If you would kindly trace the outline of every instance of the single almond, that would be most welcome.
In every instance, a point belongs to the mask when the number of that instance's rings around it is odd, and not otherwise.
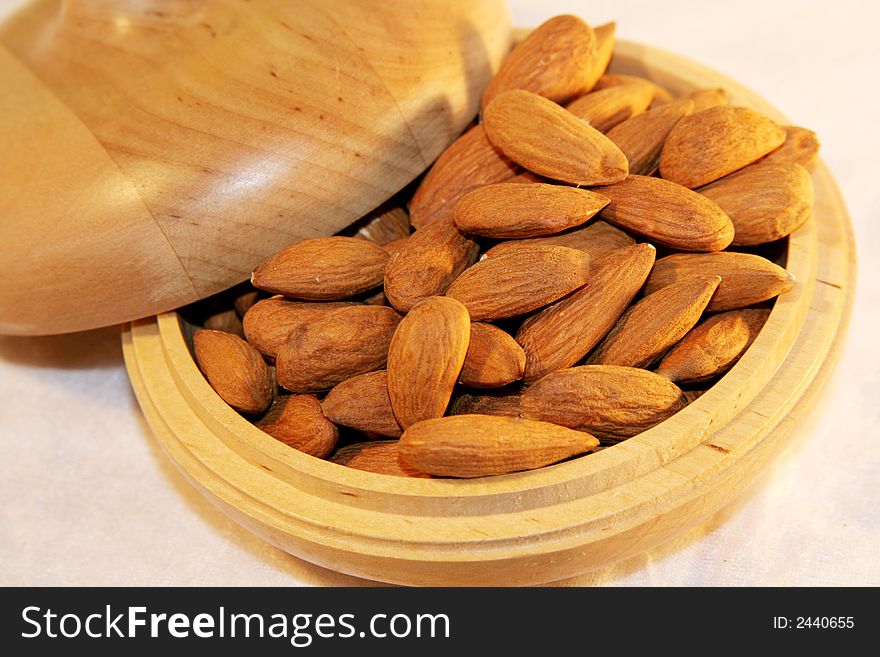
[[[411,226],[409,216],[406,209],[390,201],[383,204],[357,222],[353,227],[357,229],[353,237],[366,240],[381,246],[407,237],[411,232]]]
[[[415,469],[435,475],[470,478],[502,474],[533,469],[554,463],[592,450],[600,443],[587,433],[544,422],[515,418],[484,415],[456,415],[419,422],[407,428],[400,440],[400,458]]]
[[[557,233],[582,224],[592,217],[608,204],[609,200],[594,192],[573,187],[539,183],[528,185],[513,183],[499,183],[480,187],[468,193],[457,202],[454,212],[455,224],[465,233],[493,238],[527,238]]]
[[[720,276],[722,280],[707,307],[711,313],[747,307],[767,300],[789,291],[795,285],[795,278],[790,272],[761,256],[745,253],[725,252],[708,254],[674,254],[660,259],[656,262],[651,274],[646,282],[645,293],[649,295],[666,286],[709,276]]]
[[[563,102],[589,91],[595,69],[599,66],[597,40],[593,29],[580,18],[569,15],[560,15],[547,20],[528,34],[505,58],[483,94],[481,107],[483,111],[498,94],[511,89],[523,89],[543,96],[557,102]]]
[[[481,394],[465,393],[459,394],[452,403],[449,410],[449,415],[480,414],[513,417],[520,417],[520,407],[521,393],[508,391],[487,391]]]
[[[473,321],[486,321],[521,315],[542,307],[583,286],[589,278],[589,256],[581,251],[564,247],[539,245],[504,253],[481,261],[461,274],[447,290],[447,295],[461,302],[467,309]]]
[[[557,234],[543,237],[517,240],[502,241],[485,252],[484,257],[488,258],[510,251],[525,248],[536,245],[547,245],[562,246],[576,249],[588,254],[593,259],[598,258],[607,253],[636,244],[635,240],[625,232],[601,220],[594,220],[588,224]]]
[[[616,41],[616,22],[610,22],[594,28],[597,48],[596,56],[587,79],[587,91],[591,91],[603,74],[604,75],[609,65],[612,58]]]
[[[214,330],[222,331],[234,334],[240,337],[244,337],[242,322],[234,308],[212,314],[204,321],[204,328]]]
[[[566,109],[582,120],[586,121],[598,131],[606,133],[615,126],[647,110],[653,98],[653,91],[649,85],[619,85],[586,94],[566,105]]]
[[[307,240],[296,243],[282,250],[258,266],[253,272],[251,282],[257,288],[288,297],[309,300],[327,300],[342,299],[358,295],[382,284],[385,266],[389,258],[387,252],[377,245],[365,240],[348,237],[335,236]]]
[[[685,280],[660,289],[644,298],[626,311],[588,359],[588,364],[640,367],[649,367],[661,357],[697,323],[721,280],[717,275]]]
[[[640,76],[625,74],[606,74],[601,76],[594,87],[594,91],[600,90],[615,86],[630,85],[636,84],[641,85],[646,85],[651,89],[653,96],[651,107],[656,107],[671,102],[675,99],[670,92],[658,84],[646,78]]]
[[[650,175],[657,169],[662,148],[671,130],[678,121],[693,110],[693,101],[686,99],[671,102],[633,117],[612,128],[606,135],[624,152],[628,160],[630,174]]]
[[[318,458],[325,458],[333,451],[339,436],[339,431],[335,424],[326,418],[322,411],[321,404],[314,395],[281,395],[274,402],[264,417],[254,424],[260,429],[288,446]]]
[[[529,383],[551,372],[574,365],[593,349],[614,326],[644,284],[654,262],[656,251],[650,244],[639,244],[612,252],[597,260],[592,264],[590,279],[584,287],[529,318],[522,324],[515,338],[525,351],[526,357],[524,380]]]
[[[295,329],[341,308],[354,305],[350,302],[315,302],[289,301],[280,296],[276,296],[256,302],[247,312],[242,322],[244,334],[250,344],[267,357],[275,358],[279,349]]]
[[[479,250],[478,244],[466,236],[448,219],[441,219],[419,229],[409,237],[391,258],[386,268],[384,291],[389,303],[401,312],[407,312],[418,302],[429,297],[444,294],[451,283],[468,267],[476,261]]]
[[[470,319],[466,308],[456,300],[446,297],[431,297],[415,305],[401,322],[393,336],[388,353],[387,387],[394,413],[401,427],[405,428],[416,422],[442,416],[446,410],[467,353],[471,329]]]
[[[692,383],[706,380],[724,373],[735,364],[756,338],[770,313],[770,309],[741,309],[718,314],[710,317],[690,331],[659,363],[657,373],[666,377],[672,381]]]
[[[782,128],[762,114],[752,109],[725,105],[713,107],[682,118],[671,131],[661,152],[659,169],[662,177],[690,188],[700,187],[725,176],[754,162],[777,148],[785,141],[786,133]]]
[[[471,326],[469,347],[459,377],[459,382],[463,385],[476,388],[495,388],[505,386],[522,378],[525,366],[526,357],[522,348],[510,335],[494,325],[475,321]]]
[[[811,216],[814,199],[813,183],[809,172],[801,165],[794,163],[761,162],[749,166],[704,188],[700,188],[700,193],[713,201],[730,217],[735,229],[733,245],[756,245],[779,239],[788,235],[798,228]]]
[[[249,309],[259,301],[263,294],[258,290],[252,289],[248,289],[236,295],[234,301],[234,307],[236,312],[240,318],[243,318]]]
[[[389,441],[377,441],[351,444],[339,449],[330,460],[335,463],[355,469],[380,474],[395,476],[419,478],[430,478],[428,474],[420,472],[403,463],[399,457],[399,441],[394,439]]]
[[[386,363],[389,345],[401,317],[391,308],[372,305],[357,305],[339,309],[295,329],[277,352],[276,363],[276,372],[279,384],[292,392],[318,392],[326,390],[351,377],[383,368]]]
[[[815,132],[807,129],[795,126],[782,126],[786,133],[786,138],[782,145],[765,156],[759,162],[788,163],[800,164],[805,167],[809,166],[816,158],[820,145]]]
[[[398,438],[402,434],[402,429],[395,416],[392,407],[387,385],[387,371],[381,370],[374,372],[355,376],[336,385],[327,395],[322,403],[323,412],[333,423],[384,437]]]
[[[195,332],[193,336],[193,348],[196,362],[211,386],[226,403],[244,413],[254,414],[263,413],[272,401],[274,388],[270,371],[261,354],[253,347],[236,335],[221,331],[203,329]]]
[[[412,226],[419,229],[441,218],[451,220],[453,209],[458,199],[468,191],[481,185],[499,182],[516,173],[516,166],[489,141],[482,125],[476,125],[463,134],[442,153],[428,172],[414,194],[409,207]]]
[[[648,370],[611,365],[585,365],[562,370],[550,374],[539,380],[524,393],[521,402],[523,416],[589,432],[604,439],[618,440],[634,436],[658,424],[685,407],[686,402],[681,390],[666,378]]]
[[[617,146],[604,135],[552,101],[527,91],[511,90],[499,94],[485,110],[483,119],[486,133],[492,143],[520,166],[540,175],[578,185],[589,185],[609,184],[623,180],[628,172],[626,158]]]
[[[680,250],[695,251],[718,251],[728,247],[734,236],[734,229],[730,218],[713,202],[700,194],[680,185],[659,178],[633,175],[618,184],[599,188],[595,191],[611,199],[611,203],[602,210],[601,216],[611,223],[644,236],[655,242]]]
[[[688,99],[694,102],[692,112],[696,113],[715,106],[725,105],[728,103],[726,91],[722,88],[711,88],[709,89],[700,89],[684,96],[683,99]]]

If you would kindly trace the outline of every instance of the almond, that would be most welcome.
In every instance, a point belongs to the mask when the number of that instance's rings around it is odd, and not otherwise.
[[[595,70],[599,66],[596,35],[591,27],[577,16],[561,15],[549,19],[529,33],[507,56],[486,89],[482,98],[481,108],[484,112],[493,99],[502,92],[513,89],[523,89],[559,102],[563,102],[589,91]]]
[[[786,133],[786,138],[782,145],[764,157],[760,162],[787,163],[794,163],[807,167],[814,161],[817,155],[820,145],[816,135],[813,131],[804,128],[793,126],[782,126]]]
[[[234,309],[231,309],[212,314],[205,320],[204,325],[205,329],[218,330],[234,334],[240,337],[244,337],[242,322],[238,315]]]
[[[612,128],[607,135],[624,153],[628,160],[630,174],[650,175],[657,169],[661,150],[671,130],[678,121],[693,110],[693,101],[686,99],[668,103],[638,115]]]
[[[503,253],[481,261],[464,272],[447,290],[447,295],[463,303],[474,321],[492,320],[520,315],[544,306],[583,286],[588,281],[590,257],[583,252],[564,247],[539,245]]]
[[[720,276],[722,280],[707,307],[708,311],[714,312],[731,310],[753,305],[772,298],[791,289],[795,283],[794,276],[783,268],[760,256],[746,253],[726,252],[709,254],[675,254],[658,259],[646,283],[645,294],[650,294],[666,286],[709,276]]]
[[[404,237],[387,243],[382,245],[383,247],[389,255],[389,256],[393,256],[397,251],[401,250],[403,246],[407,243],[408,237]]]
[[[786,135],[784,130],[761,113],[751,109],[724,105],[712,107],[681,119],[670,132],[660,156],[660,176],[690,188],[703,186],[750,164],[774,150],[784,142]]]
[[[407,237],[411,231],[410,219],[406,209],[392,202],[387,202],[355,223],[357,231],[353,236],[359,239],[364,239],[378,245],[383,246],[391,242]]]
[[[399,443],[396,439],[389,441],[378,441],[348,445],[339,449],[330,460],[335,463],[351,468],[374,473],[395,476],[422,478],[429,478],[428,474],[417,471],[404,463],[399,459]]]
[[[700,194],[675,183],[657,178],[633,175],[621,183],[597,189],[599,193],[610,198],[612,202],[602,210],[601,216],[611,223],[645,236],[655,242],[681,250],[694,251],[716,251],[726,248],[734,237],[734,229],[730,219],[715,203]]]
[[[610,22],[594,28],[597,45],[597,51],[595,60],[587,80],[587,91],[591,90],[606,71],[612,58],[616,39],[616,22]]]
[[[593,259],[615,250],[633,245],[636,241],[626,233],[602,220],[595,220],[586,225],[557,234],[538,238],[504,241],[497,244],[484,253],[485,258],[492,257],[508,251],[529,247],[535,245],[547,245],[562,246],[579,250],[589,255]]]
[[[528,470],[551,464],[589,451],[598,446],[598,440],[586,433],[544,422],[516,418],[481,415],[457,415],[419,422],[407,428],[400,440],[400,459],[415,469],[435,475],[457,477],[479,477]]]
[[[541,311],[523,323],[515,337],[526,353],[525,382],[531,382],[553,371],[572,366],[592,350],[616,323],[641,288],[653,265],[656,251],[650,244],[639,244],[615,251],[595,261],[591,269],[590,279],[584,287]]]
[[[361,305],[339,309],[295,329],[278,351],[276,359],[276,372],[279,384],[293,392],[318,392],[329,389],[350,377],[380,369],[385,365],[391,339],[401,317],[391,308],[381,306]]]
[[[459,377],[459,382],[463,385],[476,388],[495,388],[507,385],[522,378],[525,366],[526,358],[522,348],[511,336],[499,328],[490,324],[474,322],[471,326],[469,347]]]
[[[585,365],[558,371],[548,375],[538,381],[523,394],[521,405],[523,416],[589,432],[604,439],[618,440],[636,435],[658,424],[686,406],[682,391],[665,377],[642,369],[609,365]]]
[[[598,131],[605,133],[615,126],[624,121],[647,110],[653,98],[653,91],[649,85],[619,85],[593,92],[580,97],[566,105],[566,109],[582,120],[586,121]]]
[[[626,158],[617,146],[604,135],[552,101],[527,91],[511,90],[499,94],[486,109],[483,124],[490,141],[516,163],[537,174],[577,185],[594,185],[614,183],[624,179],[628,172]]]
[[[262,293],[258,290],[253,289],[249,289],[236,295],[234,302],[234,308],[239,317],[243,318],[247,312],[261,297]]]
[[[330,390],[322,403],[323,412],[333,423],[386,437],[398,438],[403,431],[393,412],[387,385],[387,371],[381,370],[374,372],[355,376],[340,383]]]
[[[648,367],[664,354],[696,324],[721,280],[717,275],[685,280],[660,289],[644,298],[625,312],[614,327],[588,359],[587,363],[602,365],[617,365],[635,367]]]
[[[449,415],[480,414],[513,417],[519,417],[520,409],[521,393],[506,391],[487,391],[486,393],[480,394],[464,393],[458,396],[452,403],[449,410]]]
[[[448,297],[431,297],[415,305],[401,322],[392,339],[388,355],[387,385],[392,407],[400,425],[405,428],[416,422],[442,416],[446,410],[467,353],[471,328],[468,312],[462,304]]]
[[[582,224],[599,212],[610,200],[588,190],[565,186],[539,183],[527,185],[514,183],[498,183],[477,188],[460,199],[454,210],[454,220],[459,229],[469,234],[493,238],[520,238],[541,236],[556,233]]]
[[[770,313],[769,309],[745,309],[731,311],[712,316],[691,330],[659,363],[657,372],[675,382],[700,382],[723,373],[732,367],[756,338]]]
[[[193,336],[193,345],[196,362],[215,392],[228,404],[241,412],[255,414],[265,411],[271,402],[274,394],[274,387],[269,369],[259,352],[238,336],[226,332],[206,329],[196,331]]]
[[[254,424],[260,429],[288,446],[315,457],[324,458],[333,451],[339,436],[338,428],[323,415],[320,402],[314,395],[282,395],[277,398],[263,418]]]
[[[653,96],[651,107],[656,107],[673,101],[674,99],[670,92],[656,83],[646,78],[634,75],[624,74],[605,74],[599,78],[594,88],[594,92],[600,90],[615,86],[630,85],[636,84],[648,86],[651,89]]]
[[[534,183],[545,183],[549,184],[555,182],[547,178],[538,175],[529,171],[522,171],[506,179],[501,182],[508,183],[516,183],[521,184],[525,183],[529,184]]]
[[[444,294],[451,283],[468,267],[476,261],[479,250],[477,243],[460,232],[450,219],[441,219],[419,229],[409,237],[391,258],[386,268],[384,290],[389,303],[401,312],[407,312],[418,302],[431,296]]]
[[[694,104],[692,111],[696,113],[712,107],[728,104],[726,91],[722,88],[713,88],[711,89],[700,89],[684,96],[684,99],[692,100]]]
[[[417,230],[441,218],[451,220],[453,208],[458,199],[469,190],[484,184],[499,182],[516,173],[516,166],[490,143],[482,125],[477,125],[468,130],[442,153],[421,182],[410,203],[410,221]]]
[[[732,245],[756,245],[779,239],[790,234],[799,227],[811,216],[814,199],[812,179],[808,171],[800,164],[765,162],[751,165],[698,191],[716,203],[730,218],[734,225],[735,233]]]
[[[275,358],[279,349],[295,329],[341,308],[354,305],[350,302],[314,302],[288,301],[279,295],[256,303],[246,313],[243,320],[243,330],[248,342],[265,356]]]

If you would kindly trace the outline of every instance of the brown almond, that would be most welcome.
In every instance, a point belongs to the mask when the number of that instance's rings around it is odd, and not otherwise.
[[[468,267],[476,261],[479,250],[478,244],[466,236],[448,218],[436,221],[414,232],[391,258],[386,268],[384,291],[389,303],[401,312],[407,312],[418,302],[429,297],[444,294],[451,283]]]
[[[732,367],[749,347],[757,336],[770,313],[769,309],[741,309],[727,312],[712,316],[691,330],[659,363],[657,372],[675,382],[699,382],[720,375]]]
[[[586,433],[544,422],[515,418],[484,415],[457,415],[419,422],[407,428],[400,440],[400,458],[415,469],[435,475],[455,477],[478,477],[503,474],[542,467],[589,451],[598,446],[598,440]]]
[[[321,404],[314,395],[281,395],[274,402],[264,417],[254,424],[260,429],[288,446],[318,458],[325,458],[333,451],[339,436],[338,428],[322,412]]]
[[[604,439],[618,440],[633,436],[658,424],[686,406],[682,391],[665,377],[643,369],[610,365],[585,365],[557,371],[539,380],[523,394],[521,405],[523,416],[589,432]]]
[[[754,162],[777,148],[785,141],[786,133],[782,128],[762,114],[752,109],[725,105],[712,107],[681,119],[670,132],[660,156],[660,176],[690,188],[700,187],[725,176]]]
[[[353,237],[366,240],[378,245],[383,246],[391,242],[405,238],[411,233],[411,226],[409,216],[406,209],[392,202],[386,202],[354,224],[357,230]]]
[[[756,245],[779,239],[788,235],[798,228],[811,216],[814,198],[812,178],[807,170],[799,164],[787,163],[761,162],[747,167],[699,190],[701,194],[712,200],[730,217],[735,229],[733,245]]]
[[[525,238],[553,234],[582,224],[592,217],[608,204],[609,200],[591,191],[567,186],[537,183],[528,185],[513,183],[498,183],[477,188],[460,199],[454,210],[454,220],[459,229],[469,234],[493,238]]]
[[[505,58],[483,94],[481,106],[483,112],[498,94],[511,89],[523,89],[543,96],[557,102],[563,102],[589,91],[595,68],[599,67],[597,41],[594,30],[580,18],[569,15],[560,15],[547,20],[527,35]]]
[[[816,158],[820,145],[815,132],[804,128],[793,126],[782,126],[786,133],[786,138],[782,145],[762,158],[761,162],[785,163],[799,164],[805,167],[809,166]]]
[[[247,311],[242,322],[244,334],[250,344],[267,357],[275,358],[279,349],[293,331],[301,326],[341,308],[352,306],[352,302],[315,302],[289,301],[279,295],[256,303]]]
[[[416,190],[409,207],[412,226],[419,229],[441,218],[451,220],[453,209],[458,199],[468,191],[481,185],[499,182],[516,173],[516,165],[489,142],[482,124],[471,128],[450,145],[438,158]]]
[[[653,96],[651,107],[656,107],[673,101],[674,99],[670,92],[658,84],[646,78],[640,76],[625,74],[606,74],[601,76],[594,87],[594,91],[600,90],[615,86],[630,85],[637,84],[646,85],[651,89]]]
[[[384,250],[385,249],[389,256],[393,256],[397,251],[401,250],[403,246],[407,243],[408,237],[404,237],[387,243],[382,245]]]
[[[508,183],[528,184],[537,183],[552,184],[554,181],[529,171],[524,170],[504,180],[501,182]]]
[[[609,23],[594,27],[597,47],[596,57],[587,80],[587,91],[591,90],[606,71],[612,58],[616,41],[616,22],[609,22]]]
[[[418,421],[442,416],[446,410],[467,353],[471,329],[470,319],[464,306],[456,300],[446,297],[431,297],[415,305],[401,322],[392,339],[388,355],[387,386],[393,410],[401,427],[406,427]]]
[[[593,92],[580,97],[566,105],[566,109],[582,120],[586,121],[598,131],[606,133],[615,126],[647,110],[653,98],[653,90],[647,85],[619,85]]]
[[[758,255],[732,252],[706,254],[675,254],[658,259],[646,283],[644,292],[649,295],[666,286],[709,276],[720,276],[722,280],[707,307],[711,313],[747,307],[772,298],[791,289],[795,283],[794,276],[785,269]]]
[[[258,266],[253,272],[251,282],[259,289],[293,298],[309,300],[327,300],[342,299],[358,295],[382,284],[385,266],[389,258],[388,254],[379,246],[365,240],[348,237],[335,236],[307,240],[296,243],[282,250]]]
[[[522,324],[515,338],[525,351],[526,361],[524,380],[529,383],[551,372],[574,365],[595,347],[616,323],[644,284],[654,262],[656,251],[650,244],[639,244],[612,252],[594,262],[591,268],[590,280],[584,287],[529,318]]]
[[[205,329],[218,330],[234,334],[240,337],[244,337],[242,322],[238,315],[234,309],[231,309],[212,314],[205,320],[204,325]]]
[[[690,251],[718,251],[728,247],[734,236],[734,229],[730,219],[715,203],[698,193],[675,183],[658,178],[633,175],[621,183],[597,189],[599,193],[610,198],[612,202],[602,210],[601,216],[612,224],[645,236],[653,241],[676,249]]]
[[[277,352],[276,363],[276,372],[279,384],[292,392],[318,392],[326,390],[351,377],[380,369],[385,366],[390,342],[401,317],[391,308],[372,305],[357,305],[336,310],[295,329]]]
[[[234,307],[236,312],[240,318],[244,317],[248,310],[260,300],[262,293],[258,290],[250,289],[238,294],[237,294],[234,300]]]
[[[635,240],[625,232],[601,220],[595,220],[586,225],[557,234],[538,238],[504,241],[497,244],[485,252],[485,257],[492,257],[508,251],[529,247],[535,245],[547,245],[562,246],[576,249],[588,254],[593,259],[598,258],[607,253],[636,244]]]
[[[712,88],[710,89],[700,89],[684,96],[683,99],[688,99],[694,102],[692,112],[696,113],[712,107],[724,105],[728,104],[726,91],[722,88]]]
[[[480,322],[471,323],[470,340],[466,356],[459,377],[459,382],[463,385],[476,388],[495,388],[505,386],[522,378],[525,366],[526,358],[522,348],[510,335],[494,325]]]
[[[671,102],[633,117],[610,130],[607,135],[624,153],[628,160],[630,174],[650,175],[657,169],[661,150],[671,130],[678,121],[693,110],[693,101],[686,99]]]
[[[520,417],[520,407],[521,393],[506,391],[488,391],[482,394],[462,393],[452,402],[449,411],[449,415],[480,414],[513,417]]]
[[[609,184],[623,180],[628,172],[626,158],[617,146],[604,135],[552,101],[527,91],[511,90],[499,94],[486,109],[483,124],[490,141],[513,161],[527,169],[542,176],[578,185],[589,185]]]
[[[658,360],[696,324],[721,280],[717,275],[685,280],[660,289],[642,299],[623,314],[614,327],[587,360],[588,364],[648,367]]]
[[[564,247],[536,245],[525,249],[519,249],[483,260],[465,271],[447,290],[447,295],[461,302],[467,309],[473,321],[488,321],[525,314],[542,307],[583,286],[588,281],[590,257],[583,252]]]
[[[420,472],[403,463],[399,457],[399,440],[390,440],[351,444],[339,449],[330,460],[335,463],[351,468],[374,473],[395,476],[419,478],[431,478],[428,474]]]
[[[271,402],[274,394],[274,387],[270,371],[261,354],[244,340],[237,336],[227,332],[205,329],[196,331],[193,336],[193,347],[196,362],[211,386],[226,403],[244,413],[256,414],[265,411]]]
[[[403,431],[393,412],[387,385],[387,371],[381,370],[374,372],[355,376],[336,385],[327,395],[322,403],[323,412],[333,423],[385,437],[398,438]]]

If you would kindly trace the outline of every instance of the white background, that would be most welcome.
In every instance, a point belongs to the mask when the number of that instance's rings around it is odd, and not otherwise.
[[[880,272],[874,250],[880,243],[880,185],[878,179],[880,96],[877,92],[879,3],[869,0],[802,1],[740,0],[736,2],[666,0],[662,2],[518,0],[511,3],[514,25],[532,26],[557,13],[577,13],[593,24],[617,20],[619,37],[639,41],[685,55],[744,83],[769,100],[795,123],[816,130],[823,144],[821,154],[839,183],[852,215],[860,259],[855,309],[836,373],[819,399],[811,420],[802,425],[800,438],[738,502],[701,527],[656,550],[599,572],[562,582],[566,585],[880,585],[878,479],[880,428],[878,357]],[[151,436],[132,395],[122,361],[117,327],[78,335],[32,339],[0,337],[0,453],[4,454],[0,489],[0,585],[124,585],[342,585],[362,582],[309,564],[274,549],[243,530],[201,498],[178,473]],[[0,0],[0,16],[21,2]]]

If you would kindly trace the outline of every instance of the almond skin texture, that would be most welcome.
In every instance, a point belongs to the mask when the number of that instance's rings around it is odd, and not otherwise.
[[[481,124],[471,128],[455,141],[442,153],[428,172],[416,191],[410,204],[410,220],[414,228],[419,229],[441,218],[451,219],[454,206],[461,196],[478,186],[502,181],[516,173],[516,165],[491,144]]]
[[[647,85],[619,85],[590,93],[579,98],[566,105],[566,109],[579,118],[586,121],[598,131],[606,133],[615,126],[647,110],[653,98],[653,90]]]
[[[498,94],[511,89],[523,89],[543,96],[557,102],[563,102],[589,91],[594,73],[598,65],[598,52],[596,35],[591,27],[577,16],[561,15],[548,20],[529,33],[507,56],[484,92],[481,105],[483,111]]]
[[[390,304],[402,312],[407,312],[418,302],[431,296],[444,294],[451,283],[468,267],[476,261],[479,250],[478,244],[460,232],[450,219],[440,219],[413,233],[391,258],[386,268],[384,292]]]
[[[548,375],[537,382],[523,394],[521,405],[523,416],[587,431],[604,439],[618,440],[633,436],[658,424],[686,406],[684,395],[678,387],[663,376],[641,369],[609,365],[586,365],[558,371]]]
[[[339,383],[327,395],[322,403],[323,412],[333,423],[385,437],[399,438],[402,430],[393,412],[387,386],[387,372],[383,370],[356,376]]]
[[[646,85],[652,90],[653,96],[651,107],[655,107],[674,101],[673,96],[664,88],[650,80],[639,76],[624,74],[606,74],[601,76],[594,87],[594,91],[616,86],[637,84]]]
[[[243,319],[244,334],[250,344],[267,357],[275,358],[280,347],[295,329],[341,308],[354,305],[349,302],[312,302],[290,301],[279,296],[259,301],[248,310]]]
[[[551,372],[574,365],[593,349],[616,323],[639,291],[651,270],[657,252],[650,244],[640,244],[612,252],[594,262],[589,282],[585,286],[526,320],[515,337],[526,353],[525,382],[530,383]]]
[[[587,91],[591,90],[606,71],[612,58],[616,39],[616,22],[610,22],[594,28],[597,45],[597,54],[589,74],[587,86]]]
[[[464,393],[458,396],[452,403],[449,410],[449,415],[478,414],[513,417],[520,417],[520,408],[521,394],[516,392],[496,392],[492,391],[485,394],[478,394]]]
[[[605,365],[617,365],[641,368],[650,366],[662,356],[696,324],[721,280],[718,276],[691,279],[673,284],[645,297],[625,312],[611,331],[588,359],[588,364]]]
[[[516,163],[534,173],[573,184],[586,186],[615,183],[624,179],[628,172],[626,158],[619,148],[604,135],[552,101],[527,91],[513,90],[498,95],[485,111],[483,124],[490,141]]]
[[[804,128],[793,126],[784,126],[786,138],[783,144],[763,158],[760,162],[787,163],[799,164],[806,167],[810,165],[816,158],[820,145],[816,135],[813,131]]]
[[[731,311],[712,316],[691,330],[659,363],[657,373],[662,375],[675,382],[699,382],[720,375],[734,365],[756,338],[770,313],[769,309],[744,309]]]
[[[814,198],[812,178],[802,165],[770,162],[753,164],[698,191],[716,203],[730,218],[735,228],[734,245],[756,245],[779,239],[788,235],[798,228],[811,216]]]
[[[497,244],[484,253],[484,257],[489,258],[505,252],[537,245],[545,245],[562,246],[579,250],[589,255],[593,259],[598,258],[612,251],[634,245],[635,241],[630,235],[602,220],[595,220],[584,226],[546,237],[505,241]]]
[[[325,458],[333,451],[339,436],[338,428],[323,415],[320,402],[314,395],[283,395],[278,397],[264,417],[254,425],[260,429],[288,446],[318,458]]]
[[[633,175],[621,183],[595,190],[611,199],[611,203],[602,210],[601,216],[609,222],[627,230],[643,235],[653,241],[676,249],[690,251],[718,251],[728,247],[734,236],[734,227],[729,217],[715,203],[698,193],[672,182],[652,177]]]
[[[461,302],[467,309],[473,321],[486,321],[522,315],[542,307],[583,286],[589,278],[589,256],[581,251],[557,246],[533,246],[526,249],[519,249],[483,260],[464,272],[447,290],[447,295]]]
[[[362,239],[336,236],[306,240],[292,245],[279,252],[254,269],[251,282],[257,288],[288,297],[307,300],[331,300],[348,298],[375,288],[382,283],[385,266],[389,258],[387,252],[377,245]]]
[[[522,378],[525,366],[526,358],[524,351],[511,336],[499,328],[490,324],[475,322],[471,324],[470,342],[458,381],[463,385],[476,388],[495,388],[507,385]]]
[[[503,474],[542,467],[594,449],[599,443],[593,436],[549,423],[516,418],[481,415],[457,415],[419,422],[407,428],[400,440],[400,458],[415,469],[435,475],[468,478]]]
[[[401,317],[391,308],[380,306],[364,305],[339,309],[296,329],[278,351],[276,359],[276,374],[280,385],[293,392],[318,392],[326,390],[351,377],[380,369],[385,366],[389,345]]]
[[[714,88],[710,89],[703,89],[695,91],[682,98],[692,100],[694,104],[692,112],[696,113],[712,107],[724,105],[728,104],[726,91],[722,88]]]
[[[243,413],[254,414],[263,413],[272,401],[274,388],[270,371],[261,354],[254,348],[238,336],[226,332],[213,330],[198,330],[193,335],[194,354],[197,363],[211,386],[226,403]]]
[[[660,176],[690,188],[703,186],[754,162],[780,146],[786,139],[785,130],[760,113],[750,109],[724,105],[710,108],[681,119],[670,132],[660,156]]]
[[[402,462],[399,457],[399,440],[377,441],[348,445],[339,449],[330,460],[335,463],[351,468],[374,473],[401,477],[430,478],[426,473],[419,472]]]
[[[445,413],[468,350],[471,328],[468,312],[462,304],[448,297],[431,297],[414,306],[400,324],[392,339],[388,355],[387,387],[394,413],[401,427],[405,428],[422,420],[439,417]]]
[[[650,175],[655,171],[659,163],[660,153],[667,138],[674,125],[683,117],[691,113],[693,106],[693,101],[685,99],[671,102],[638,115],[616,126],[608,132],[607,136],[623,151],[629,161],[629,174]]]
[[[795,283],[794,276],[783,268],[758,255],[730,252],[713,254],[675,254],[658,259],[646,283],[644,292],[649,295],[665,286],[708,276],[720,276],[722,280],[706,309],[711,312],[717,312],[747,307],[770,299],[791,289]]]
[[[609,199],[590,191],[567,186],[536,183],[528,185],[513,183],[500,183],[477,188],[461,198],[454,209],[454,220],[459,229],[468,234],[499,239],[508,238],[527,238],[557,233],[582,224],[592,217],[608,204]]]

